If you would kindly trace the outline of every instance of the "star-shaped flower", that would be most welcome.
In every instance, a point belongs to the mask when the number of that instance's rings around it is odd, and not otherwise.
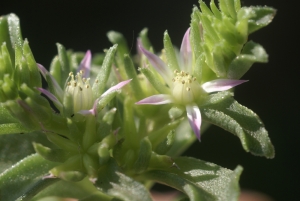
[[[72,111],[72,115],[78,113],[84,115],[92,114],[93,116],[97,115],[97,107],[99,100],[111,93],[115,91],[120,89],[132,80],[123,81],[113,86],[106,91],[99,97],[94,97],[92,89],[90,85],[90,78],[88,78],[90,73],[91,59],[91,52],[88,50],[80,64],[76,76],[70,71],[68,80],[66,81],[66,85],[65,90],[61,88],[55,79],[42,65],[38,64],[39,69],[41,73],[51,87],[52,89],[52,93],[46,89],[40,88],[36,88],[41,92],[47,96],[53,102],[60,112],[63,112],[68,109]],[[99,82],[96,79],[95,82]]]
[[[151,96],[141,100],[135,104],[142,104],[159,105],[164,104],[173,103],[185,106],[188,120],[192,129],[199,141],[200,141],[200,129],[202,120],[200,110],[198,105],[209,93],[213,92],[224,91],[243,83],[248,80],[216,79],[202,84],[201,80],[197,80],[194,74],[191,46],[190,47],[189,35],[190,29],[188,29],[185,34],[183,38],[179,54],[177,59],[180,69],[176,70],[173,72],[168,68],[164,61],[154,54],[150,52],[145,49],[140,44],[139,47],[140,51],[146,56],[150,63],[160,75],[161,75],[169,89],[169,94],[160,94]]]

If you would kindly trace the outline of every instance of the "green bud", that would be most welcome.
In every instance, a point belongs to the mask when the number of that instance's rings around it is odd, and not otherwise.
[[[154,152],[152,152],[151,157],[149,164],[149,168],[158,169],[165,169],[173,167],[173,166],[177,164],[175,164],[170,156],[163,155],[159,155]]]
[[[143,98],[144,97],[145,97],[140,84],[139,80],[137,76],[136,70],[134,66],[133,62],[130,57],[129,55],[124,55],[124,64],[126,73],[128,78],[131,78],[132,80],[129,84],[132,90],[133,94],[138,100]]]
[[[83,146],[84,150],[86,150],[95,143],[97,138],[96,133],[96,118],[94,116],[90,115],[86,117],[86,120],[85,131],[83,135]]]
[[[134,170],[136,173],[140,173],[146,170],[147,170],[150,160],[152,152],[152,146],[150,141],[147,136],[140,141],[140,146],[138,154],[137,159],[134,164]]]
[[[92,157],[92,156],[88,154],[84,154],[83,157],[83,164],[86,170],[88,175],[90,176],[88,177],[96,178],[97,176],[97,171],[99,167],[98,162],[98,161],[97,157]]]
[[[185,110],[181,109],[183,108],[176,107],[172,107],[168,112],[170,119],[176,119],[178,118],[182,115]]]
[[[25,60],[26,60],[29,72],[30,80],[30,84],[27,84],[31,87],[42,87],[42,83],[41,78],[37,65],[30,48],[27,40],[25,39],[23,46],[23,53]]]
[[[13,68],[12,63],[10,56],[10,54],[6,46],[6,42],[4,42],[1,47],[0,58],[0,79],[4,79],[3,78],[5,74],[9,74],[9,75],[11,78],[14,70],[14,66]]]
[[[22,125],[31,130],[40,130],[41,126],[33,115],[31,110],[27,104],[22,100],[9,100],[2,104],[10,111],[10,112],[13,117],[19,120]]]
[[[60,148],[64,150],[68,151],[72,153],[79,153],[80,149],[80,147],[74,143],[67,139],[66,138],[54,133],[46,133],[46,135],[49,141],[50,141],[56,145]]]
[[[161,128],[154,131],[150,133],[149,134],[149,138],[152,144],[153,149],[155,149],[157,145],[161,143],[167,136],[171,130],[175,129],[184,118],[181,118],[181,119],[174,121]]]
[[[155,150],[155,151],[157,154],[161,154],[162,155],[167,153],[170,149],[174,143],[175,141],[175,131],[173,130],[171,130],[165,139],[159,144],[157,146]]]
[[[40,155],[47,160],[49,160],[55,162],[63,162],[67,160],[70,156],[69,152],[67,152],[61,149],[53,149],[46,147],[41,144],[37,143],[34,142],[33,145],[36,152]]]
[[[0,89],[2,96],[0,98],[1,102],[5,102],[7,100],[13,100],[17,98],[18,97],[18,93],[17,86],[16,86],[14,81],[12,79],[11,81],[10,75],[6,74],[4,77],[3,81],[0,82]]]

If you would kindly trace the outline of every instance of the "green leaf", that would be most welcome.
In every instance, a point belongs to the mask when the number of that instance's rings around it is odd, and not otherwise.
[[[51,147],[51,144],[42,133],[34,132],[35,133],[18,134],[0,135],[0,173],[9,168],[20,160],[31,154],[35,152],[33,148],[32,143],[33,141],[47,145],[49,147]]]
[[[125,201],[141,201],[139,200],[147,201],[151,201],[151,198],[149,193],[145,188],[143,185],[122,173],[116,163],[116,162],[111,159],[109,162],[100,169],[99,173],[95,186],[101,191],[115,197]]]
[[[186,150],[195,142],[196,138],[195,134],[192,131],[189,123],[186,119],[180,123],[177,127],[176,129],[174,142],[172,144],[171,148],[167,151],[166,155],[171,156],[178,156],[180,155]],[[202,122],[201,127],[201,133],[203,134],[207,129],[210,125],[210,124],[206,122]]]
[[[139,33],[139,39],[140,39],[142,44],[145,49],[149,50],[152,46],[150,41],[148,37],[148,30],[149,29],[145,28]]]
[[[243,169],[239,166],[233,171],[216,165],[211,163],[188,157],[178,157],[173,159],[177,167],[175,167],[159,170],[152,170],[145,173],[140,176],[141,178],[151,180],[170,186],[179,190],[183,192],[188,196],[191,201],[233,201],[238,199],[239,193],[239,189],[238,180],[240,175]]]
[[[61,67],[61,82],[59,84],[63,89],[65,82],[67,79],[69,75],[70,71],[70,64],[67,52],[64,46],[58,43],[57,43],[58,57],[59,62]]]
[[[250,34],[266,26],[270,23],[271,23],[276,13],[276,9],[269,7],[263,6],[265,7],[259,6],[255,6],[257,7],[244,7],[239,10],[238,14],[238,18],[239,20],[247,18],[248,20],[248,33]]]
[[[180,70],[178,63],[178,62],[172,43],[171,38],[169,36],[167,31],[165,31],[164,36],[164,41],[163,39],[164,44],[164,48],[168,65],[168,66],[172,71],[179,70]]]
[[[0,194],[2,199],[8,201],[15,200],[26,192],[30,187],[32,185],[38,181],[53,167],[58,164],[48,161],[47,161],[37,154],[33,154],[20,161],[9,169],[0,174]]]
[[[102,193],[95,188],[91,181],[87,178],[86,178],[81,181],[77,182],[70,182],[61,180],[43,190],[32,199],[32,201],[42,201],[46,200],[51,201],[58,200],[63,201],[62,197],[63,198],[70,197],[82,200],[99,200],[103,201],[110,200],[113,198],[109,196]],[[91,198],[96,198],[94,199]]]
[[[268,133],[259,117],[251,110],[241,105],[236,101],[232,97],[232,93],[226,91],[224,92],[220,92],[211,96],[209,103],[201,108],[201,114],[203,119],[224,129],[234,134],[240,138],[244,150],[258,156],[264,156],[268,158],[273,158],[275,154],[274,148],[268,136]]]
[[[0,103],[0,126],[1,124],[10,123],[15,123],[19,121],[17,120],[13,117],[12,117],[10,113],[3,105],[3,104]]]
[[[116,43],[118,46],[117,51],[118,55],[121,59],[122,60],[124,59],[124,55],[127,54],[129,54],[129,51],[126,39],[124,37],[121,33],[114,31],[109,31],[107,34],[109,41],[115,45]]]
[[[152,152],[152,146],[150,141],[148,137],[144,137],[140,142],[140,146],[138,154],[138,157],[136,161],[135,160],[134,169],[137,174],[138,173],[145,171],[148,167],[150,160]]]
[[[234,59],[230,64],[228,68],[227,77],[231,79],[240,79],[250,68],[255,62],[265,63],[268,62],[268,55],[264,49],[261,45],[252,41],[250,41],[245,44],[241,54]]]
[[[141,87],[137,73],[132,60],[129,55],[124,55],[124,64],[126,73],[128,78],[133,80],[129,83],[129,84],[133,92],[133,95],[139,100],[143,98],[145,96]]]
[[[96,80],[92,87],[94,97],[98,98],[103,92],[105,88],[107,81],[109,77],[110,73],[114,58],[115,53],[117,50],[117,45],[115,45],[108,50],[102,65],[101,69],[98,74],[96,78]]]
[[[5,134],[22,134],[31,132],[34,130],[29,129],[20,123],[3,123],[5,124],[0,124],[0,135]]]

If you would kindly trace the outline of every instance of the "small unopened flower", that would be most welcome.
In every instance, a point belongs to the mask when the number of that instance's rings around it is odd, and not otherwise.
[[[143,104],[158,105],[172,103],[185,106],[188,120],[193,131],[198,139],[199,141],[200,139],[201,115],[199,107],[204,100],[208,93],[228,90],[233,87],[246,82],[245,80],[218,79],[203,83],[194,76],[194,72],[191,47],[190,48],[189,33],[189,28],[185,34],[181,45],[180,52],[177,59],[179,68],[173,72],[168,68],[164,61],[154,54],[148,51],[139,45],[140,50],[147,58],[151,64],[155,69],[163,78],[169,90],[169,94],[160,94],[151,96],[141,100],[135,104]]]
[[[132,80],[123,81],[114,86],[110,88],[99,97],[94,97],[94,96],[90,82],[90,78],[88,77],[90,73],[91,57],[91,52],[88,50],[85,56],[79,66],[78,71],[74,76],[73,72],[70,72],[64,89],[62,89],[54,78],[42,65],[38,64],[39,69],[43,76],[48,82],[48,83],[52,88],[52,93],[49,91],[42,88],[36,88],[41,92],[46,95],[49,99],[53,101],[58,110],[68,115],[72,115],[78,113],[84,115],[91,114],[95,116],[97,113],[97,105],[100,99],[112,92],[120,89]],[[96,79],[95,82],[99,82]]]

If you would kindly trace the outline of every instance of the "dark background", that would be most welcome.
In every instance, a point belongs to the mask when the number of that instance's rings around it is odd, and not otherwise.
[[[254,5],[267,5],[278,9],[278,13],[270,25],[251,35],[250,39],[263,45],[269,55],[269,64],[254,64],[252,68],[243,78],[251,81],[236,88],[235,97],[239,102],[256,112],[264,122],[276,151],[275,159],[267,159],[251,155],[243,150],[238,138],[227,132],[214,126],[209,129],[202,138],[202,143],[196,142],[185,154],[232,169],[239,164],[245,167],[240,182],[242,188],[263,192],[278,200],[298,200],[299,187],[299,170],[296,162],[299,158],[299,105],[299,100],[297,94],[299,88],[297,83],[299,75],[299,51],[297,45],[299,46],[299,32],[296,32],[296,27],[299,26],[296,6],[283,1],[275,0],[271,1],[263,0],[245,0],[241,3],[245,6]],[[189,25],[190,16],[193,5],[198,5],[198,0],[186,0],[182,1],[162,0],[141,1],[131,0],[113,0],[109,1],[95,0],[43,0],[5,1],[0,2],[0,15],[13,12],[18,15],[21,20],[22,36],[29,39],[30,45],[37,61],[45,66],[49,66],[52,58],[56,53],[56,41],[62,44],[67,48],[71,48],[76,51],[85,51],[89,49],[93,52],[99,52],[112,46],[106,37],[107,30],[115,30],[123,33],[132,47],[132,51],[135,52],[135,40],[140,30],[147,26],[150,30],[149,36],[156,50],[161,50],[163,33],[167,29],[172,39],[173,43],[179,46],[183,35]]]

